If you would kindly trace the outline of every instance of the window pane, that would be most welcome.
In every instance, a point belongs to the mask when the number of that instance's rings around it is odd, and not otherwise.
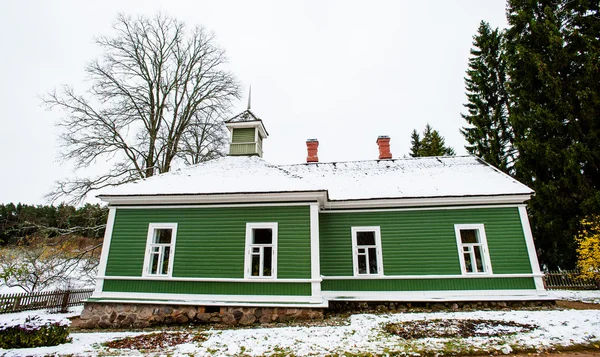
[[[260,253],[260,247],[253,247],[252,249],[252,253],[258,253],[256,254]]]
[[[162,274],[166,275],[168,272],[169,261],[170,251],[170,246],[169,248],[168,246],[164,248],[164,251],[162,265],[160,274]]]
[[[151,255],[151,261],[149,274],[157,274],[158,270],[159,262],[158,263],[159,254],[157,253]]]
[[[359,248],[357,250],[359,255],[360,254],[364,254],[366,253],[366,249],[364,248]]]
[[[253,229],[253,234],[254,244],[272,244],[272,229],[258,228],[260,229]]]
[[[461,239],[462,243],[478,243],[478,231],[474,229],[467,229],[465,230],[460,230]]]
[[[155,243],[160,243],[167,244],[171,243],[172,231],[172,229],[155,229],[155,235],[154,240],[155,238]]]
[[[263,276],[271,276],[272,274],[272,247],[264,247],[263,258]]]
[[[361,274],[367,274],[367,259],[366,255],[358,255],[357,260],[358,258],[358,273]]]
[[[357,232],[357,245],[375,245],[375,232],[371,231],[367,231],[369,232]]]
[[[369,273],[372,274],[378,274],[377,257],[376,252],[376,248],[369,248],[368,252],[369,260]]]
[[[470,273],[474,271],[473,270],[471,258],[471,254],[469,253],[464,253],[465,268],[466,272]]]
[[[260,268],[260,255],[258,254],[254,254],[252,255],[251,266],[251,275],[254,276],[259,276]]]
[[[484,272],[483,259],[483,254],[482,250],[480,246],[474,246],[475,256],[477,272]]]

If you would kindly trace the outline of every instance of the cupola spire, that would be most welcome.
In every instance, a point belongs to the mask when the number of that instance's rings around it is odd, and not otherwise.
[[[251,86],[250,84],[249,88],[248,103],[247,110],[249,111],[251,108]]]

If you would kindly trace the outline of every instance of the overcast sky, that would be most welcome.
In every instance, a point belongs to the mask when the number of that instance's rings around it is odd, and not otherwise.
[[[155,15],[159,10],[191,25],[202,25],[216,34],[217,41],[227,52],[231,69],[245,87],[244,97],[236,106],[234,112],[245,110],[248,84],[252,84],[252,110],[262,119],[270,135],[264,144],[264,159],[274,163],[303,163],[306,158],[306,138],[319,139],[319,158],[322,162],[376,159],[378,154],[376,142],[377,135],[390,135],[392,155],[397,159],[408,154],[412,129],[421,131],[427,122],[442,134],[458,154],[465,154],[464,140],[458,129],[465,124],[460,115],[465,101],[464,78],[473,37],[481,20],[486,20],[493,26],[506,27],[505,0],[410,1],[127,1],[0,1],[0,108],[0,156],[0,203],[16,202],[44,204],[43,196],[51,189],[54,181],[72,175],[71,166],[57,161],[57,130],[54,125],[61,116],[60,112],[49,112],[40,106],[40,97],[63,84],[84,88],[84,66],[100,54],[93,42],[94,36],[111,34],[111,26],[118,13]]]

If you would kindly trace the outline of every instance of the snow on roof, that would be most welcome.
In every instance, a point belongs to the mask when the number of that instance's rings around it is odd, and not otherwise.
[[[380,160],[282,165],[270,164],[261,158],[254,156],[228,156],[127,184],[103,190],[100,196],[159,195],[253,193],[318,191],[327,191],[330,200],[376,199],[457,196],[472,196],[532,194],[532,190],[509,176],[492,167],[477,157],[467,156],[411,158],[388,160]]]

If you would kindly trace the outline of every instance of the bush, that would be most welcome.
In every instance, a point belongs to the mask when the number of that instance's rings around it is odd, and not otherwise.
[[[6,325],[0,326],[0,348],[6,349],[17,348],[28,348],[46,346],[54,346],[63,343],[70,342],[68,324],[64,322],[48,321],[44,322],[37,316],[26,318],[25,323],[14,325]]]

